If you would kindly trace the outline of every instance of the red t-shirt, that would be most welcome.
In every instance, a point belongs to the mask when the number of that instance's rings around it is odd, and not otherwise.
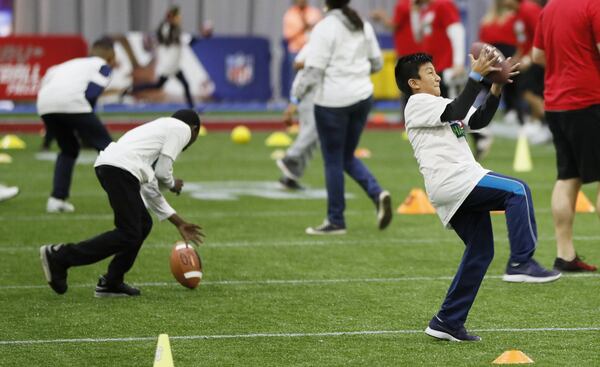
[[[496,44],[503,44],[517,47],[517,41],[514,29],[514,24],[516,20],[516,16],[514,14],[507,16],[503,19],[497,19],[481,24],[480,27],[479,40],[486,43],[495,45]],[[473,55],[477,57],[479,55]]]
[[[519,48],[522,55],[528,55],[533,45],[533,41],[537,24],[542,8],[540,5],[529,0],[523,0],[517,12],[516,17],[517,18],[514,24],[514,32],[516,35]]]
[[[549,111],[561,111],[582,109],[600,103],[600,53],[597,46],[600,41],[600,0],[553,0],[548,3],[541,14],[535,36],[534,47],[544,51],[546,59],[545,84],[545,108]]]
[[[458,9],[452,0],[434,0],[426,7],[421,12],[420,16],[423,35],[423,42],[422,44],[424,51],[433,56],[433,63],[437,73],[439,73],[448,68],[452,67],[453,61],[453,52],[451,43],[447,33],[447,28],[452,24],[460,22],[460,17]]]
[[[395,49],[398,57],[414,53],[421,52],[422,48],[415,41],[411,26],[410,13],[410,0],[398,0],[395,9],[393,22],[395,27],[393,35],[394,39]]]

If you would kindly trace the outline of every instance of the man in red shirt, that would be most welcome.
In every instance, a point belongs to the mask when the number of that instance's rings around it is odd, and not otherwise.
[[[600,182],[600,98],[600,16],[600,0],[551,0],[541,13],[535,36],[532,55],[533,61],[546,67],[545,82],[545,107],[547,120],[551,129],[556,150],[557,178],[552,195],[552,206],[557,244],[557,257],[554,265],[555,269],[563,271],[595,271],[598,267],[587,264],[580,259],[574,249],[572,234],[576,200],[579,191],[583,183]],[[596,209],[600,214],[600,190],[596,202]]]
[[[415,37],[417,40],[422,39],[422,44],[424,52],[432,55],[434,66],[438,74],[442,76],[442,82],[440,85],[442,96],[448,96],[448,85],[465,76],[465,30],[462,24],[459,12],[457,7],[452,0],[414,0],[416,5],[420,7],[419,32]]]
[[[394,45],[397,57],[399,58],[405,55],[421,52],[421,46],[415,39],[412,27],[418,24],[411,22],[411,17],[419,17],[418,9],[415,5],[415,0],[398,0],[395,7],[393,19],[387,16],[386,11],[379,9],[372,12],[371,16],[374,21],[381,23],[393,31]]]

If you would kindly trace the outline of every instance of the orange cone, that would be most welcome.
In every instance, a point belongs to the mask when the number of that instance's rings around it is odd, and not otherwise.
[[[491,363],[496,364],[526,364],[535,363],[532,359],[522,352],[518,350],[510,350],[504,352],[497,358]]]
[[[592,213],[596,212],[594,207],[590,201],[585,195],[582,191],[579,191],[576,201],[576,206],[575,208],[576,212],[581,213]]]
[[[426,194],[421,188],[412,189],[407,197],[397,210],[397,213],[402,214],[433,214],[436,212],[434,207],[433,207],[428,199]]]

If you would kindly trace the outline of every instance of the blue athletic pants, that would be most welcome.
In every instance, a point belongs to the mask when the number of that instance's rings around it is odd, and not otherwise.
[[[454,329],[462,327],[466,319],[488,267],[494,257],[494,243],[490,212],[496,210],[505,210],[510,247],[510,262],[526,262],[532,257],[535,250],[537,239],[537,232],[533,206],[530,189],[524,181],[491,172],[481,179],[452,218],[450,223],[458,235],[464,241],[466,247],[458,269],[439,312],[438,317]]]

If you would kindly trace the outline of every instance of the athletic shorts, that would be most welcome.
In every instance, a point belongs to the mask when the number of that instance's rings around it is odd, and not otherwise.
[[[533,93],[538,96],[543,97],[544,91],[544,68],[539,65],[535,64],[531,64],[529,68],[518,77],[518,83],[517,83],[519,91],[522,93],[529,91]]]
[[[561,180],[579,178],[585,183],[600,181],[600,103],[584,109],[558,112],[546,111],[546,118],[551,131],[556,152],[557,178]]]

